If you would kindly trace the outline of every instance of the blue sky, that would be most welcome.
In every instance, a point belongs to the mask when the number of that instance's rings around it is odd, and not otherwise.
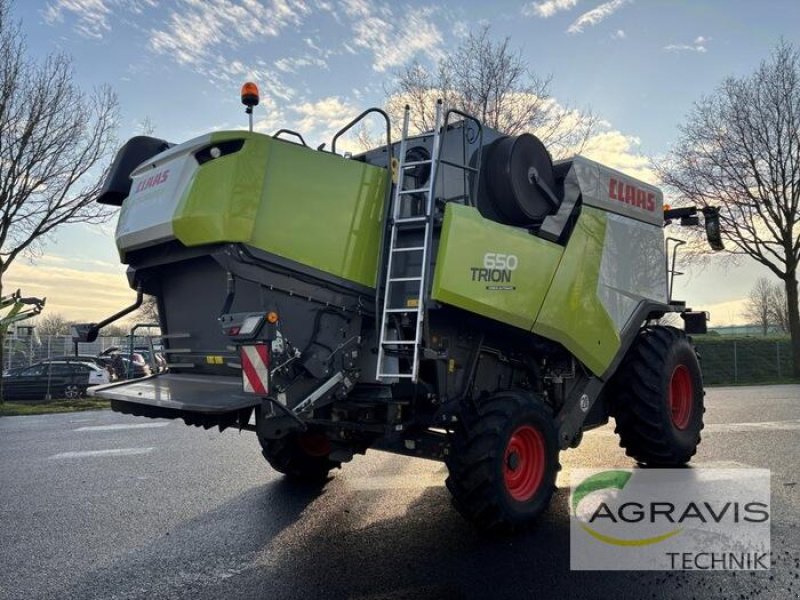
[[[551,91],[558,102],[581,108],[590,107],[604,122],[592,146],[592,157],[647,178],[649,158],[666,154],[691,103],[711,91],[725,76],[747,74],[766,56],[780,37],[800,45],[800,1],[664,0],[561,0],[482,2],[388,2],[380,0],[17,0],[13,13],[21,20],[31,54],[42,56],[57,49],[74,56],[76,78],[86,89],[107,82],[117,91],[121,106],[120,140],[139,133],[142,121],[149,118],[157,136],[178,142],[213,129],[243,127],[246,123],[238,97],[239,84],[252,77],[260,86],[264,103],[256,110],[259,127],[267,132],[290,125],[318,144],[363,108],[381,104],[396,71],[411,59],[432,62],[457,44],[466,31],[488,24],[494,37],[509,37],[537,75],[552,75]],[[113,244],[113,224],[103,228],[75,226],[60,231],[37,264],[21,263],[11,269],[9,285],[23,286],[26,293],[48,295],[51,310],[76,318],[98,318],[130,298]],[[733,270],[712,266],[679,283],[676,290],[697,308],[712,308],[715,323],[738,321],[738,305],[762,270],[745,263]]]

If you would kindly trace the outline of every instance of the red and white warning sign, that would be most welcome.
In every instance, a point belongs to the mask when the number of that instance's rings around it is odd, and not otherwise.
[[[267,395],[269,388],[269,358],[267,346],[263,344],[243,346],[240,349],[240,355],[242,367],[243,387],[245,392],[261,395]]]

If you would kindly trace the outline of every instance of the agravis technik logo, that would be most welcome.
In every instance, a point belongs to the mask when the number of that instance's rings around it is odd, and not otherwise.
[[[579,470],[573,473],[570,502],[571,528],[571,564],[573,569],[665,569],[755,570],[769,568],[769,540],[770,502],[769,471],[757,469],[694,469]]]

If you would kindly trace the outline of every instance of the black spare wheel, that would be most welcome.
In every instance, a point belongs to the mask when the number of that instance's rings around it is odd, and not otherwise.
[[[405,159],[405,164],[414,163],[427,163],[425,164],[415,164],[404,171],[405,176],[413,179],[413,189],[418,189],[424,187],[430,176],[431,170],[431,166],[430,162],[431,156],[428,150],[423,146],[416,146],[411,148],[406,152]]]
[[[534,135],[525,133],[518,136],[505,137],[495,142],[489,150],[485,174],[486,190],[493,208],[504,223],[515,225],[526,225],[544,218],[557,210],[560,199],[552,199],[542,187],[546,187],[555,197],[556,190],[552,159],[542,142]]]

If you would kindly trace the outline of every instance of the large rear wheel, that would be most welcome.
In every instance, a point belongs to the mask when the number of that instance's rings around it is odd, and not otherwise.
[[[453,434],[451,451],[446,461],[450,473],[446,483],[458,511],[482,530],[500,531],[517,529],[529,524],[548,507],[554,489],[556,476],[559,469],[557,436],[550,410],[535,396],[526,393],[506,392],[494,396],[463,415],[458,427]]]
[[[320,484],[326,482],[332,469],[341,467],[341,463],[330,459],[331,446],[329,440],[323,433],[315,432],[305,432],[303,433],[293,433],[279,439],[265,439],[259,438],[265,458],[274,469],[292,479],[303,482]]]
[[[611,410],[616,422],[616,431],[620,437],[620,444],[629,456],[646,465],[659,466],[676,466],[686,464],[696,452],[703,426],[704,395],[701,371],[695,350],[684,332],[672,327],[656,326],[642,329],[615,377],[612,385]]]

